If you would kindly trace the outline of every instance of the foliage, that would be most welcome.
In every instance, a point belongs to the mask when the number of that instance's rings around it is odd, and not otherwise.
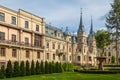
[[[31,75],[34,75],[35,73],[34,61],[32,59],[31,66]]]
[[[0,79],[6,78],[5,77],[5,70],[4,66],[2,66],[0,72]]]
[[[40,69],[42,74],[46,73],[45,72],[45,69],[43,61],[41,61],[41,63],[40,68],[42,69]]]
[[[115,63],[116,59],[115,56],[112,56],[111,61],[112,59],[112,63]]]
[[[25,69],[24,61],[21,61],[20,66],[20,76],[25,76],[26,71],[25,73],[26,70]]]
[[[109,32],[108,32],[104,30],[99,30],[95,33],[95,37],[97,45],[98,48],[102,49],[102,53],[101,56],[102,56],[104,51],[104,47],[110,45],[111,41],[111,38]]]
[[[35,71],[36,69],[35,73],[36,71],[36,74],[40,74],[40,66],[38,61],[37,59],[36,66]]]
[[[6,76],[7,78],[11,78],[13,73],[12,65],[10,59],[7,64],[6,72]]]
[[[14,62],[13,75],[14,77],[18,77],[20,74],[20,69],[18,61],[16,61]]]
[[[49,65],[47,61],[45,61],[45,73],[48,74],[49,72]]]
[[[107,17],[106,18],[106,26],[108,30],[111,35],[113,40],[115,43],[116,55],[116,59],[118,65],[119,62],[118,57],[119,59],[119,54],[118,49],[119,51],[118,46],[118,42],[120,41],[118,41],[120,38],[120,0],[114,0],[113,4],[111,4],[111,8],[112,7]]]
[[[26,62],[26,76],[29,76],[31,74],[30,71],[30,65],[28,59]]]

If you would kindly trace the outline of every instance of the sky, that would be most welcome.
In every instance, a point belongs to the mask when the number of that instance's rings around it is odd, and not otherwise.
[[[39,17],[44,17],[47,24],[49,24],[49,23],[53,26],[57,27],[63,30],[64,31],[67,25],[67,28],[68,26],[70,32],[73,33],[73,32],[76,33],[78,29],[80,20],[80,10],[82,7],[83,19],[83,23],[85,27],[87,35],[88,34],[89,34],[90,27],[91,21],[91,15],[93,19],[93,23],[94,31],[95,31],[99,29],[105,29],[105,18],[109,12],[109,11],[111,8],[110,4],[113,3],[113,0],[0,0],[0,5],[7,7],[14,10],[18,11],[19,8],[27,11],[36,15],[41,16]]]

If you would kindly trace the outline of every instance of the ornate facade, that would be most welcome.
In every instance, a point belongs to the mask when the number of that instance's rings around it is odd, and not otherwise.
[[[36,60],[41,61],[41,60],[45,61],[48,60],[46,61],[65,62],[70,62],[75,64],[76,65],[83,65],[87,64],[94,65],[96,64],[95,56],[96,58],[96,43],[94,35],[93,29],[92,18],[91,21],[91,27],[90,32],[88,37],[87,37],[84,26],[82,20],[82,13],[81,13],[79,29],[78,30],[77,35],[72,35],[69,31],[67,26],[66,29],[64,32],[60,29],[57,28],[50,25],[45,24],[45,19],[20,9],[17,11],[12,10],[8,8],[1,6],[0,7],[0,66],[2,65],[6,65],[7,61],[10,60],[13,62],[16,61],[27,61],[25,60],[32,61],[30,60],[38,61]]]

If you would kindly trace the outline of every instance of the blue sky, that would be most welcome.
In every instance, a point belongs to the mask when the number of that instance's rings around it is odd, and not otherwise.
[[[113,0],[0,0],[0,5],[2,5],[6,7],[10,8],[17,11],[20,8],[27,11],[37,15],[46,19],[46,23],[52,23],[50,24],[59,28],[63,28],[64,31],[65,29],[65,27],[68,26],[70,31],[73,32],[77,32],[78,27],[79,25],[80,9],[81,7],[83,11],[83,21],[87,34],[89,33],[91,16],[93,16],[93,21],[94,29],[95,31],[99,29],[104,29],[105,27],[105,17],[108,13],[111,8],[110,4],[111,4]]]

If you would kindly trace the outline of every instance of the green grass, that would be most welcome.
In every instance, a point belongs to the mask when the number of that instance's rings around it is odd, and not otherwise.
[[[120,74],[84,74],[73,72],[70,72],[66,73],[59,73],[51,74],[37,75],[24,77],[10,78],[2,79],[5,80],[120,80]]]

